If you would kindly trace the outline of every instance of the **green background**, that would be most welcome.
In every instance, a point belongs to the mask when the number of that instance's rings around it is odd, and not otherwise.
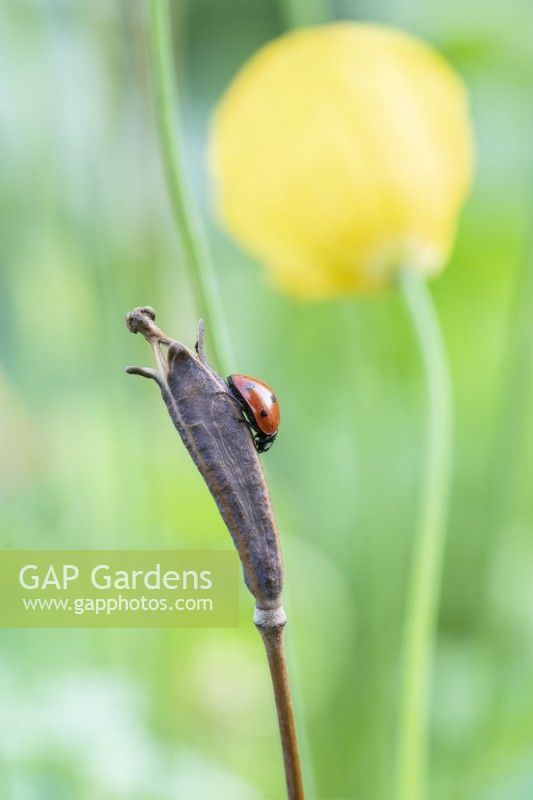
[[[162,328],[192,345],[196,320],[160,167],[147,71],[145,6],[136,0],[9,0],[0,7],[0,326],[0,546],[16,548],[220,548],[230,542],[213,502],[173,429],[155,387],[122,373],[125,365],[152,362],[145,342],[128,334],[122,320],[127,309],[146,302],[157,309]],[[274,292],[260,272],[218,229],[212,217],[204,157],[206,127],[214,103],[239,66],[258,46],[283,30],[285,9],[272,0],[197,0],[174,6],[175,51],[184,91],[188,175],[208,227],[237,371],[260,376],[273,386],[281,400],[282,428],[275,446],[265,457],[286,560],[290,657],[310,798],[389,800],[391,789],[402,623],[424,439],[424,392],[412,334],[397,294],[305,305]],[[391,22],[426,38],[450,58],[470,86],[477,141],[477,174],[451,265],[432,285],[451,358],[456,405],[456,459],[433,692],[430,800],[529,800],[533,795],[533,492],[532,334],[533,270],[531,243],[533,14],[527,1],[345,2],[329,5],[331,17]],[[261,642],[251,623],[252,599],[243,589],[238,630],[6,631],[0,632],[0,786],[8,800],[211,800],[280,800],[284,790],[274,710]]]

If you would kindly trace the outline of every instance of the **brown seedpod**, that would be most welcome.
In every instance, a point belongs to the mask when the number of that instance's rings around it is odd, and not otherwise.
[[[126,316],[129,331],[142,333],[156,351],[158,370],[130,366],[126,372],[151,378],[157,382],[171,418],[193,460],[209,488],[241,558],[245,583],[255,598],[258,610],[270,610],[280,608],[283,576],[278,533],[263,472],[253,440],[238,403],[223,378],[210,367],[205,354],[203,322],[199,322],[196,348],[194,352],[183,344],[168,338],[155,324],[155,313],[148,307],[134,309]],[[168,346],[167,358],[163,359],[160,348],[162,344]]]
[[[134,333],[142,333],[152,347],[158,368],[128,367],[127,372],[153,379],[158,385],[172,420],[193,460],[206,483],[237,548],[242,563],[245,582],[256,601],[254,621],[261,634],[267,652],[277,709],[284,760],[288,794],[290,800],[303,800],[303,789],[294,718],[285,660],[283,638],[285,615],[282,603],[283,572],[277,528],[265,479],[251,432],[243,416],[241,407],[225,381],[208,363],[205,352],[203,321],[199,323],[195,351],[165,335],[155,324],[155,312],[149,307],[141,307],[129,312],[126,318],[128,329]],[[169,348],[165,358],[161,346]]]

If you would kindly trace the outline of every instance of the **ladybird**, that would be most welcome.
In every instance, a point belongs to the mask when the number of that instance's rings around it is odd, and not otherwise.
[[[255,446],[258,452],[265,452],[272,446],[278,431],[280,419],[279,403],[273,391],[267,384],[260,380],[246,375],[232,374],[227,379],[228,387],[240,406],[244,417],[250,429]]]

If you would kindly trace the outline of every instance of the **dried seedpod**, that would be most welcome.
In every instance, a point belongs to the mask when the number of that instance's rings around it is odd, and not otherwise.
[[[245,583],[256,599],[257,607],[263,611],[280,608],[283,576],[278,533],[264,476],[252,438],[242,416],[239,405],[223,379],[209,365],[205,356],[203,323],[199,324],[195,353],[184,345],[165,336],[155,325],[155,316],[151,308],[140,308],[128,313],[127,326],[134,334],[141,331],[156,351],[158,370],[130,367],[127,372],[152,378],[157,382],[172,420],[193,460],[205,481],[229,530],[242,562]],[[161,344],[168,345],[167,360],[163,360],[160,349]]]
[[[268,656],[278,713],[289,797],[293,800],[302,800],[303,792],[293,713],[284,654],[283,635],[285,616],[282,601],[283,571],[278,532],[265,479],[254,442],[242,413],[241,406],[226,382],[208,363],[205,351],[203,321],[199,323],[195,351],[167,336],[156,326],[154,310],[147,306],[134,309],[126,317],[127,328],[134,333],[141,333],[150,344],[154,352],[157,368],[130,367],[125,371],[152,379],[158,384],[171,418],[194,462],[206,483],[237,548],[242,564],[245,583],[257,602],[253,619],[262,636]],[[161,350],[162,346],[169,347],[165,358]]]

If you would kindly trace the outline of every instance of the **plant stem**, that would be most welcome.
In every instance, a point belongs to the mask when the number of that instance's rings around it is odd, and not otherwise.
[[[280,0],[282,14],[284,23],[287,28],[294,28],[323,23],[327,21],[330,15],[328,12],[329,0]]]
[[[281,742],[282,746],[288,796],[288,800],[304,800],[304,793],[294,716],[285,655],[284,638],[284,626],[263,627],[258,625],[264,644],[269,664],[277,711]]]
[[[176,225],[181,239],[186,262],[197,305],[205,319],[213,362],[217,370],[223,375],[229,374],[228,365],[232,363],[230,346],[226,334],[221,303],[210,254],[186,188],[183,166],[184,159],[178,143],[183,141],[178,122],[178,95],[176,90],[169,5],[167,0],[149,0],[150,38],[155,111],[159,130],[161,151]],[[285,657],[283,626],[265,627],[258,625],[267,653],[277,710],[289,800],[304,800],[303,787],[294,716]]]
[[[180,128],[178,94],[176,86],[175,71],[172,49],[172,36],[168,0],[149,0],[150,42],[152,77],[154,96],[154,109],[159,130],[161,154],[176,225],[180,236],[184,257],[198,308],[205,318],[207,331],[209,337],[213,361],[217,370],[225,376],[228,372],[231,353],[221,312],[221,303],[211,258],[184,179],[183,134]]]
[[[424,280],[409,272],[403,272],[400,278],[400,284],[417,338],[428,394],[427,447],[417,535],[415,540],[409,584],[403,646],[404,654],[399,731],[399,746],[396,794],[397,800],[422,800],[426,795],[426,769],[430,696],[430,682],[441,577],[451,473],[452,417],[451,384],[445,347],[432,299]]]

